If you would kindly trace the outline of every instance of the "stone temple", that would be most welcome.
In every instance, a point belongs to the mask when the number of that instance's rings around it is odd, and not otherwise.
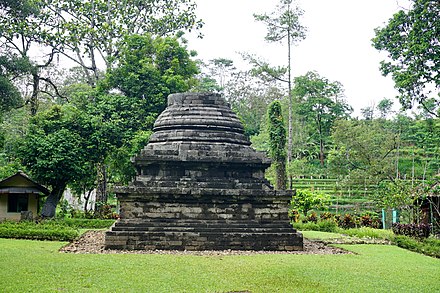
[[[251,149],[249,141],[244,134],[243,126],[226,101],[220,95],[208,93],[181,93],[168,96],[168,107],[158,118],[154,125],[154,131],[149,142],[133,160],[137,173],[136,178],[129,186],[115,188],[120,205],[120,218],[106,234],[105,245],[107,249],[190,250],[262,250],[287,251],[303,249],[303,236],[289,225],[288,208],[293,191],[275,191],[264,178],[264,171],[271,164],[264,154]]]

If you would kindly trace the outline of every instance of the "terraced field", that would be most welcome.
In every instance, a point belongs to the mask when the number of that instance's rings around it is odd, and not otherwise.
[[[312,178],[308,179],[293,179],[293,189],[309,189],[323,192],[330,195],[331,201],[330,211],[342,213],[355,211],[370,210],[375,208],[371,199],[373,194],[377,191],[377,185],[370,184],[367,182],[354,182],[346,183],[342,182],[337,179],[323,179]]]

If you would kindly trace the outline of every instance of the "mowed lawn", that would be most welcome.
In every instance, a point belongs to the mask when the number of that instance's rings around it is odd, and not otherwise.
[[[61,253],[57,250],[66,243],[0,239],[0,265],[1,269],[0,292],[235,292],[239,291],[256,292],[440,292],[440,260],[407,251],[395,246],[383,245],[340,245],[344,248],[357,253],[342,255],[250,255],[233,256],[154,255],[119,254],[115,255],[86,255]]]

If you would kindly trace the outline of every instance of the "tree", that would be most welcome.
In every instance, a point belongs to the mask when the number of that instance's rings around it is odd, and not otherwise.
[[[276,188],[280,190],[286,189],[286,179],[287,181],[286,172],[286,131],[284,125],[284,120],[282,114],[281,107],[281,103],[278,101],[274,101],[269,105],[268,114],[269,145],[270,147],[269,152],[270,156],[273,160],[273,164],[275,165],[276,177]]]
[[[233,73],[230,79],[226,84],[223,90],[224,96],[231,105],[232,110],[237,114],[244,126],[245,134],[249,137],[258,135],[265,126],[261,126],[265,122],[268,107],[271,102],[284,95],[284,91],[273,81],[267,81],[262,79],[248,71],[238,71]]]
[[[326,145],[331,133],[331,129],[336,120],[341,119],[347,119],[352,111],[352,108],[345,102],[342,85],[338,82],[332,82],[320,76],[315,72],[308,72],[306,75],[295,78],[295,87],[293,92],[297,100],[297,114],[305,121],[308,128],[309,136],[314,139],[319,147],[319,159],[321,166],[324,166],[325,155],[326,151]]]
[[[380,120],[367,121],[363,120],[339,120],[334,123],[332,133],[332,137],[334,145],[329,155],[329,168],[336,174],[345,175],[349,175],[353,178],[361,178],[365,179],[370,178],[376,182],[386,179],[393,180],[397,177],[394,171],[394,163],[395,157],[393,156],[398,144],[398,135],[388,127]]]
[[[270,14],[254,14],[255,19],[266,24],[268,32],[265,39],[270,42],[282,42],[286,40],[287,44],[287,68],[280,68],[274,69],[269,67],[267,63],[262,63],[253,58],[251,63],[258,66],[258,70],[265,73],[270,76],[281,81],[287,82],[288,86],[289,107],[288,128],[288,144],[287,159],[290,163],[292,156],[292,131],[293,103],[291,93],[292,95],[291,62],[291,49],[293,45],[302,40],[305,39],[306,28],[300,24],[299,19],[302,16],[303,12],[300,8],[292,5],[293,0],[280,0],[280,3],[277,7],[277,11]],[[287,72],[287,80],[281,77]]]
[[[385,119],[391,112],[393,104],[393,101],[389,99],[385,98],[378,102],[377,108],[380,114],[380,118],[383,119]]]
[[[330,201],[328,195],[323,193],[302,189],[297,189],[295,195],[291,201],[291,210],[302,212],[306,217],[309,210],[314,209],[324,209],[328,207]]]
[[[21,142],[21,145],[18,151],[23,164],[31,173],[35,179],[49,186],[52,189],[42,209],[42,217],[54,217],[56,208],[66,187],[70,183],[81,180],[86,176],[90,176],[89,170],[91,164],[97,161],[100,156],[100,152],[99,143],[96,136],[93,136],[95,126],[88,116],[72,106],[58,106],[56,105],[46,111],[40,113],[33,118],[28,132]]]
[[[416,103],[420,104],[433,115],[440,116],[439,110],[440,102],[439,90],[440,86],[440,42],[439,38],[440,34],[440,3],[436,0],[412,0],[412,7],[406,11],[401,10],[393,16],[385,27],[375,29],[376,36],[372,41],[375,48],[382,51],[387,51],[390,61],[381,61],[381,70],[384,75],[391,75],[400,94],[399,98],[400,102],[404,109],[410,109]],[[427,101],[434,98],[434,108],[428,106]]]
[[[29,13],[17,13],[11,9],[2,10],[2,17],[0,21],[0,38],[2,47],[6,52],[15,53],[21,57],[26,57],[31,60],[32,68],[29,73],[32,86],[32,92],[29,102],[31,106],[31,114],[35,115],[38,109],[38,99],[41,93],[64,98],[58,90],[58,86],[46,71],[59,57],[63,56],[81,67],[90,85],[95,86],[97,82],[102,76],[98,65],[101,61],[106,68],[111,68],[118,63],[119,52],[118,48],[127,35],[149,32],[157,36],[163,36],[172,34],[182,30],[199,29],[203,23],[195,17],[195,4],[190,0],[180,0],[170,1],[160,0],[136,1],[96,0],[92,1],[78,0],[43,0],[30,2],[32,9]],[[36,56],[30,52],[45,52]]]
[[[187,51],[186,47],[181,45],[176,37],[153,38],[150,34],[127,36],[119,48],[119,62],[117,68],[109,69],[104,80],[98,84],[98,89],[101,93],[96,98],[94,105],[91,109],[96,117],[100,117],[102,125],[114,129],[117,137],[109,141],[110,146],[104,154],[98,167],[98,175],[101,179],[98,183],[97,202],[105,203],[107,198],[106,183],[107,172],[105,163],[112,163],[113,168],[124,181],[133,176],[133,169],[129,161],[130,155],[134,155],[132,143],[139,139],[143,141],[149,136],[148,132],[152,127],[155,118],[165,109],[167,96],[172,93],[188,91],[196,82],[195,75],[199,72],[195,62],[191,60],[192,53]],[[108,94],[115,89],[119,94]],[[122,157],[122,153],[128,156]]]
[[[119,63],[116,68],[109,70],[105,79],[99,87],[101,90],[109,92],[112,89],[117,89],[126,96],[132,98],[136,98],[138,102],[143,104],[144,112],[158,114],[165,108],[167,96],[171,93],[182,92],[187,91],[196,84],[195,75],[199,72],[195,62],[190,59],[193,57],[193,52],[188,52],[185,46],[180,45],[177,37],[154,38],[149,34],[144,35],[135,35],[127,36],[124,42],[119,48]]]
[[[160,0],[138,1],[97,0],[93,1],[77,0],[61,0],[53,2],[48,0],[47,7],[53,10],[60,23],[62,30],[58,37],[59,49],[60,53],[83,68],[88,78],[89,84],[94,85],[99,80],[98,67],[98,60],[104,61],[105,68],[109,69],[118,63],[119,47],[128,35],[149,33],[155,36],[168,36],[179,31],[188,31],[201,28],[204,23],[195,16],[196,4],[189,0],[176,0],[172,1]]]

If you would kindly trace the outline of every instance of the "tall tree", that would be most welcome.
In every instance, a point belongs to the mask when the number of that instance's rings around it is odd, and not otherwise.
[[[196,64],[191,58],[193,53],[187,51],[186,47],[180,44],[178,38],[172,37],[153,37],[149,34],[127,36],[119,49],[119,62],[117,67],[109,70],[105,78],[98,86],[98,90],[106,94],[98,96],[95,102],[94,115],[102,118],[103,125],[111,125],[126,133],[117,140],[113,139],[111,143],[113,147],[106,152],[101,161],[102,165],[106,160],[114,163],[119,166],[118,171],[124,170],[125,176],[119,172],[120,177],[126,178],[131,176],[129,160],[130,155],[134,155],[133,146],[137,139],[145,138],[158,114],[165,109],[167,96],[172,93],[188,91],[196,82],[195,75],[199,72]],[[97,194],[97,201],[106,202],[107,195],[105,181],[103,179]],[[120,95],[108,95],[113,90],[120,91]],[[106,177],[106,170],[99,173]],[[118,155],[127,154],[125,159]],[[134,149],[135,153],[140,149]]]
[[[259,134],[266,116],[268,107],[271,102],[284,95],[285,91],[278,86],[276,82],[263,80],[257,76],[254,76],[250,71],[240,71],[232,74],[231,78],[225,85],[223,94],[244,125],[245,130],[245,134],[249,137]]]
[[[365,121],[367,120],[340,120],[335,123],[332,133],[332,137],[334,145],[329,156],[329,166],[336,174],[345,175],[351,175],[352,178],[369,178],[374,179],[376,184],[379,180],[387,179],[395,180],[394,163],[394,153],[398,144],[398,135],[391,130],[385,127],[381,120]]]
[[[377,106],[380,116],[380,118],[385,119],[392,111],[393,101],[389,99],[385,98],[381,100],[380,100]]]
[[[103,60],[105,68],[109,69],[116,65],[119,54],[119,46],[127,35],[149,33],[155,36],[167,36],[182,31],[188,31],[201,28],[203,22],[197,19],[195,12],[196,4],[191,0],[176,0],[172,1],[160,0],[138,1],[96,0],[92,1],[80,0],[60,0],[54,2],[49,0],[46,5],[53,10],[62,27],[62,33],[58,38],[61,45],[59,49],[60,53],[83,68],[88,77],[89,84],[95,84],[99,78],[98,62]]]
[[[284,120],[282,115],[281,104],[279,101],[274,101],[269,105],[268,112],[268,121],[269,143],[269,152],[270,156],[273,160],[273,164],[275,165],[276,179],[276,187],[278,190],[282,190],[286,189],[286,183],[287,179],[286,172],[286,132],[284,124]]]
[[[32,94],[29,100],[32,114],[36,113],[38,106],[38,97],[42,91],[62,97],[52,77],[44,71],[62,55],[82,68],[89,84],[94,86],[102,76],[98,63],[102,63],[105,68],[112,68],[117,62],[119,44],[124,41],[125,36],[132,34],[149,32],[157,36],[163,36],[176,33],[181,30],[186,31],[200,28],[203,23],[195,17],[195,2],[188,0],[164,1],[166,0],[132,1],[100,0],[89,1],[81,0],[44,0],[32,2],[32,13],[24,14],[12,13],[10,9],[2,9],[0,21],[0,39],[2,47],[5,51],[15,53],[21,57],[28,57],[32,62],[33,67],[30,73],[32,88]],[[38,51],[45,52],[41,57],[29,53]],[[50,86],[50,91],[45,89]]]
[[[376,36],[372,41],[375,48],[382,51],[387,51],[390,61],[381,61],[381,70],[384,75],[391,75],[400,94],[400,102],[405,109],[410,109],[416,103],[420,104],[433,115],[440,116],[439,110],[440,102],[440,57],[440,2],[436,0],[411,0],[412,7],[406,11],[402,9],[394,15],[385,27],[375,29]],[[426,105],[430,99],[433,103],[432,107]]]
[[[297,109],[297,113],[306,123],[309,132],[309,136],[314,139],[319,147],[319,159],[321,166],[324,166],[326,144],[329,139],[332,127],[335,121],[339,119],[347,119],[352,111],[352,109],[346,102],[342,85],[338,82],[331,82],[327,79],[314,72],[308,72],[306,75],[295,78],[295,87],[293,91],[298,103]]]
[[[85,176],[90,176],[89,167],[92,164],[100,157],[99,151],[97,137],[93,135],[95,126],[92,120],[87,116],[76,108],[69,106],[55,106],[50,109],[40,113],[32,119],[30,128],[28,132],[21,142],[18,152],[23,164],[31,173],[34,178],[50,187],[51,191],[42,209],[42,217],[54,217],[56,208],[63,193],[68,184],[80,180]]]
[[[268,32],[265,39],[270,42],[286,42],[287,46],[287,70],[278,68],[274,70],[264,63],[259,66],[260,70],[261,71],[277,79],[287,82],[288,86],[289,107],[288,128],[288,151],[287,158],[290,163],[292,156],[292,138],[293,134],[292,130],[293,110],[292,87],[291,68],[292,64],[291,51],[293,45],[302,40],[305,39],[306,28],[300,24],[299,18],[303,15],[303,11],[298,7],[294,5],[292,0],[280,0],[276,11],[270,14],[254,14],[255,19],[266,24]],[[281,78],[281,74],[287,72],[287,79]]]

